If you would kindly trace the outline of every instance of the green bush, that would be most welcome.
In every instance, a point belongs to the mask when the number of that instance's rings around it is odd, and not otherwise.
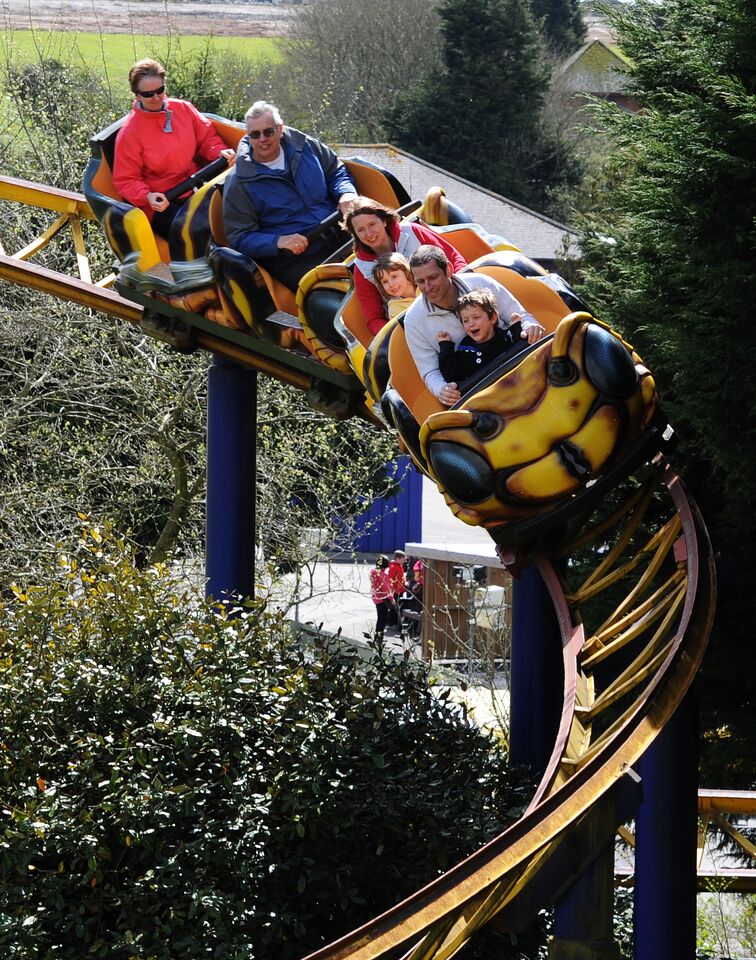
[[[10,958],[268,958],[296,958],[328,942],[413,891],[496,833],[523,808],[531,785],[507,768],[503,750],[469,723],[463,712],[432,692],[421,668],[379,655],[366,663],[352,650],[295,644],[281,618],[251,603],[231,618],[188,593],[164,568],[138,569],[124,543],[91,527],[43,585],[15,591],[0,607],[0,783],[3,821],[0,842],[0,953]],[[465,957],[519,956],[518,950],[499,940],[494,950],[481,939]]]

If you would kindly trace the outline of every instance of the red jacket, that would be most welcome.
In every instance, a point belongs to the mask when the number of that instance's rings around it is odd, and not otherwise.
[[[395,560],[390,560],[388,568],[388,573],[392,594],[396,595],[404,593],[406,586],[405,572],[403,564],[399,561]]]
[[[163,192],[176,185],[219,156],[226,146],[208,119],[202,116],[190,102],[168,98],[166,110],[152,112],[139,108],[136,104],[119,131],[116,139],[113,178],[115,188],[124,199],[133,205],[142,208],[151,219],[154,212],[146,200],[149,192]],[[170,132],[163,132],[170,114]],[[195,157],[199,157],[203,163],[195,163]]]
[[[370,331],[375,334],[387,323],[387,317],[385,303],[375,284],[370,278],[372,274],[372,266],[378,257],[363,247],[359,247],[357,254],[354,276],[355,290],[365,320]],[[445,238],[428,227],[418,223],[395,225],[391,233],[396,251],[408,257],[422,244],[433,244],[443,249],[452,265],[453,272],[462,271],[467,265],[467,261]]]
[[[372,568],[370,572],[371,594],[373,602],[377,604],[393,597],[387,569]]]

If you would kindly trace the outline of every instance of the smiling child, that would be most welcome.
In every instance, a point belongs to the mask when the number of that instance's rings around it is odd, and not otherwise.
[[[373,276],[375,283],[385,302],[388,318],[392,319],[407,309],[418,295],[408,259],[401,254],[394,252],[379,257],[375,264],[373,271]]]
[[[447,382],[456,384],[462,394],[476,380],[485,366],[508,351],[526,346],[528,342],[523,340],[519,314],[513,312],[510,325],[502,327],[495,300],[489,290],[479,289],[462,295],[458,301],[457,312],[466,332],[465,337],[455,346],[449,332],[440,332],[437,336],[440,351],[439,369]]]

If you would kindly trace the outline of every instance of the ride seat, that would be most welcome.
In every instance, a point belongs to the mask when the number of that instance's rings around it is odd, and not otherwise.
[[[398,208],[407,203],[410,199],[401,183],[389,172],[359,157],[345,158],[341,157],[359,194],[368,197],[393,209]]]
[[[355,292],[353,289],[351,295],[342,309],[341,318],[345,325],[349,330],[365,348],[369,347],[374,339],[374,335],[369,329],[363,315]]]
[[[463,226],[455,227],[445,229],[433,228],[443,236],[465,259],[470,264],[475,260],[492,252],[494,248],[477,232]]]
[[[298,316],[298,309],[296,301],[296,295],[283,284],[272,276],[268,271],[257,263],[255,263],[269,291],[276,309],[294,316]],[[222,194],[223,186],[221,182],[216,188],[211,198],[209,208],[209,219],[210,227],[213,238],[218,245],[225,247],[229,246],[223,218],[223,207]]]
[[[408,346],[403,326],[398,325],[391,336],[389,344],[389,364],[391,371],[391,384],[400,395],[411,411],[418,424],[422,424],[430,415],[446,409],[428,389],[419,373]]]

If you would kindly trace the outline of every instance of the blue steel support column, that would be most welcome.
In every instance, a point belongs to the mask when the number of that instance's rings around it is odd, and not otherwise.
[[[538,570],[529,565],[513,583],[512,635],[510,667],[510,759],[513,764],[529,766],[537,776],[544,771],[556,738],[561,712],[563,677],[560,633],[551,598]]]
[[[689,692],[674,715],[635,767],[642,780],[643,800],[636,817],[634,920],[635,939],[634,956],[637,960],[694,960],[696,944],[696,884],[698,727],[696,703]]]
[[[621,952],[614,939],[613,926],[614,886],[614,844],[611,840],[607,845],[607,837],[613,837],[616,825],[610,818],[601,816],[592,811],[590,815],[588,849],[592,851],[600,850],[596,858],[570,887],[565,896],[555,905],[554,938],[549,946],[549,960],[621,960]]]
[[[545,769],[557,735],[562,703],[563,677],[560,631],[550,595],[538,570],[530,565],[514,583],[510,693],[510,758],[513,763],[527,765],[539,776]],[[613,851],[610,847],[588,868],[558,905],[555,912],[554,935],[549,954],[550,960],[615,960],[619,955],[611,934],[613,895]],[[597,838],[604,835],[603,824],[597,822],[591,826]]]
[[[206,595],[218,598],[231,595],[253,596],[254,592],[256,444],[257,373],[215,354],[208,377],[206,537]]]

